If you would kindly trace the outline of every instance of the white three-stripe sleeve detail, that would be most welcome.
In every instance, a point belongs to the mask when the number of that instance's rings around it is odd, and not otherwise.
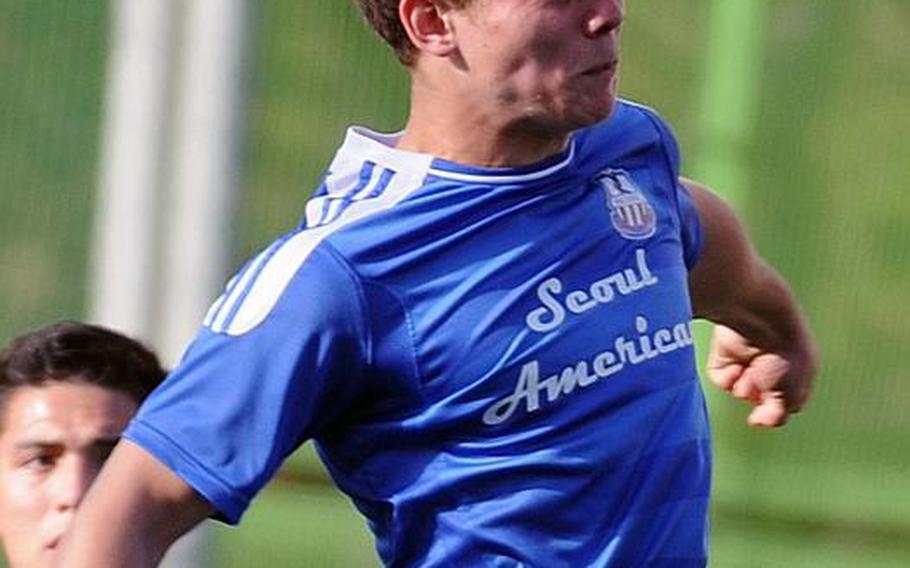
[[[210,325],[211,330],[217,332],[222,332],[228,318],[238,301],[243,295],[249,284],[259,271],[260,267],[266,260],[269,256],[271,252],[279,243],[275,243],[258,255],[243,274],[219,309],[218,314],[213,320]]]
[[[429,167],[429,159],[422,168],[416,168],[396,176],[386,191],[376,198],[355,202],[343,210],[339,217],[332,222],[315,228],[302,231],[284,243],[264,267],[232,320],[223,331],[230,335],[243,335],[264,321],[274,307],[300,267],[321,242],[330,235],[349,224],[392,207],[422,185]],[[237,288],[248,288],[242,281]],[[223,313],[233,311],[225,309]]]
[[[351,199],[354,201],[358,201],[363,199],[370,195],[370,194],[381,179],[384,169],[380,166],[376,166],[371,173],[370,179],[361,190],[354,194]]]
[[[210,327],[220,308],[223,305],[237,280],[244,271],[242,270],[231,278],[225,287],[224,291],[209,309],[203,321],[203,325],[206,327]]]
[[[339,212],[343,205],[345,205],[345,200],[341,198],[336,198],[329,201],[328,208],[325,221],[329,221],[334,220],[339,214]]]
[[[327,197],[310,199],[305,206],[305,226],[312,227],[318,225],[322,218],[324,206],[324,201]]]

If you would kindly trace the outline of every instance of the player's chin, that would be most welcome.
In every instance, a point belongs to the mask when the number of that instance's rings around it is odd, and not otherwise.
[[[607,95],[598,99],[589,99],[574,105],[569,106],[567,121],[573,125],[573,130],[586,128],[607,120],[612,114],[616,106],[616,98],[612,96]]]

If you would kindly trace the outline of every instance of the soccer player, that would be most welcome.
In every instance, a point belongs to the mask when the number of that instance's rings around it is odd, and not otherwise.
[[[367,19],[410,70],[411,112],[402,133],[387,135],[352,127],[309,204],[302,225],[274,242],[242,268],[213,306],[182,364],[140,410],[79,513],[65,567],[152,565],[176,536],[212,514],[234,524],[290,452],[312,438],[336,484],[368,519],[382,561],[389,566],[705,566],[711,446],[703,396],[695,371],[690,322],[693,315],[719,322],[710,364],[713,379],[755,407],[748,420],[754,427],[780,426],[805,403],[816,362],[812,340],[785,282],[756,255],[736,217],[722,201],[694,182],[680,179],[678,150],[669,128],[653,110],[617,98],[622,0],[359,0]]]
[[[104,328],[73,322],[62,322],[16,338],[0,355],[0,540],[11,568],[43,568],[51,565],[59,551],[59,545],[73,518],[80,501],[141,402],[163,379],[165,374],[155,355],[135,341]]]

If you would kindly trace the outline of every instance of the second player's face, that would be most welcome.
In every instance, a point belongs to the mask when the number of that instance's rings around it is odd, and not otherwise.
[[[9,393],[4,405],[0,434],[0,538],[11,568],[43,567],[52,565],[62,536],[68,529],[78,505],[119,436],[136,409],[136,405],[127,394],[82,382],[54,381],[39,387],[20,387]]]
[[[530,127],[570,131],[590,125],[604,119],[612,112],[617,96],[620,28],[624,15],[624,0],[475,0],[466,8],[457,12],[454,21],[459,50],[472,87],[486,101],[491,101],[495,112],[503,112],[527,121]]]

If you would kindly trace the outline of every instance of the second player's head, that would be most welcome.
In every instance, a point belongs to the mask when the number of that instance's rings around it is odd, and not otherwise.
[[[136,341],[104,328],[73,322],[62,322],[16,338],[0,355],[0,538],[11,568],[24,568],[51,565],[61,538],[68,528],[77,506],[128,422],[144,398],[161,382],[165,373],[155,355]]]

